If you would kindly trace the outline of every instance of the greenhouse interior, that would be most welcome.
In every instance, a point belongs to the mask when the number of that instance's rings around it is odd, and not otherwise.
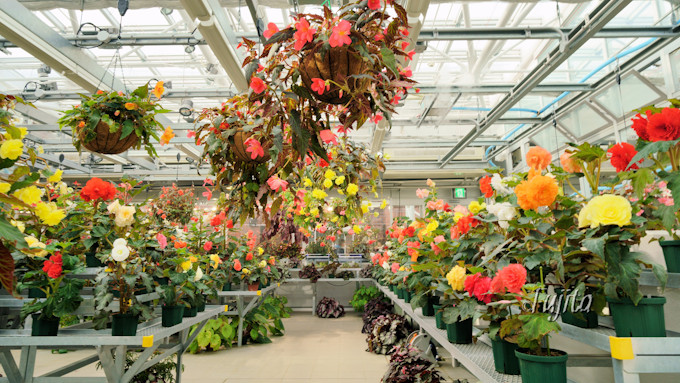
[[[680,0],[70,0],[0,0],[0,382],[17,383],[477,383],[680,383],[680,130]]]

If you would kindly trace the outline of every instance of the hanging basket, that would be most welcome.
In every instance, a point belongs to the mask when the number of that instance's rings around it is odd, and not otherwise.
[[[124,152],[138,144],[140,139],[135,132],[133,132],[123,139],[121,141],[122,128],[114,132],[110,132],[110,126],[106,122],[100,121],[96,127],[96,137],[87,143],[85,139],[85,136],[82,131],[79,137],[83,146],[90,151],[103,154],[119,154]]]
[[[318,50],[306,53],[301,60],[300,65],[300,72],[302,81],[309,91],[317,100],[331,104],[346,104],[351,98],[351,93],[369,79],[350,78],[350,76],[362,74],[367,70],[367,65],[356,51],[348,46],[332,47],[328,50]],[[330,88],[321,95],[311,89],[313,78],[319,78],[325,81],[329,80],[335,83],[342,84],[347,83],[350,92],[345,92],[340,96],[340,88],[336,85],[331,83]]]
[[[270,159],[269,150],[273,144],[270,141],[262,145],[264,152],[264,156],[260,156],[252,160],[250,153],[246,151],[247,146],[244,143],[254,134],[251,132],[245,132],[240,128],[238,128],[235,134],[229,138],[230,147],[236,158],[238,160],[244,163],[258,164],[266,162]]]

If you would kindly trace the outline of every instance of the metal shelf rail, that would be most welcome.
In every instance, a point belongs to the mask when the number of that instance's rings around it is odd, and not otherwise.
[[[307,283],[311,284],[312,288],[312,315],[316,315],[315,314],[316,305],[318,300],[317,289],[317,283],[328,283],[332,285],[332,282],[342,283],[343,286],[349,284],[347,283],[355,282],[355,287],[357,290],[360,286],[360,283],[365,282],[374,282],[373,278],[351,278],[347,280],[340,278],[322,278],[318,279],[316,283],[312,283],[308,278],[290,278],[285,280],[286,283]],[[359,269],[342,269],[347,270],[354,271],[356,275]]]
[[[272,293],[281,283],[275,283],[263,289],[255,291],[219,291],[218,296],[220,300],[228,298],[233,298],[236,302],[236,310],[228,310],[228,306],[226,306],[227,309],[220,315],[238,316],[240,320],[238,327],[238,347],[242,347],[243,323],[243,319],[251,310],[257,306],[264,297]],[[248,300],[247,304],[243,301]]]
[[[160,317],[141,324],[136,336],[111,336],[111,330],[75,329],[60,329],[58,336],[31,336],[30,330],[0,330],[0,363],[8,377],[0,377],[0,382],[19,383],[98,383],[102,382],[117,383],[126,383],[131,381],[136,374],[160,362],[167,357],[177,354],[176,382],[181,383],[182,355],[209,319],[216,317],[227,309],[223,305],[210,305],[195,317],[183,318],[182,323],[171,327],[162,327]],[[39,376],[34,376],[37,351],[40,348],[96,349],[96,353],[82,359]],[[65,375],[97,361],[100,361],[106,377],[65,377]],[[142,350],[138,358],[128,370],[123,369],[127,350]],[[18,365],[10,350],[21,349],[20,361]],[[190,334],[190,330],[193,325],[198,325],[196,330]],[[153,354],[159,349],[163,351],[158,356]]]

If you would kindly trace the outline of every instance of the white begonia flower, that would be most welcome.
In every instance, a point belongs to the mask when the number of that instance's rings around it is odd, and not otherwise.
[[[112,250],[111,255],[114,260],[115,261],[120,262],[125,260],[129,257],[130,251],[130,249],[126,246],[121,246],[117,247],[114,247]]]
[[[58,186],[59,192],[61,195],[65,195],[69,194],[69,189],[66,183],[62,182],[59,182]]]
[[[491,185],[494,190],[499,194],[504,196],[512,194],[514,192],[512,188],[508,187],[505,182],[508,178],[502,178],[499,173],[494,173],[491,178]]]
[[[117,238],[113,243],[113,247],[120,247],[127,246],[127,241],[123,238]]]
[[[194,281],[198,281],[202,278],[204,274],[201,268],[199,266],[196,271],[196,274],[194,278]]]
[[[517,210],[511,203],[507,202],[492,204],[487,205],[487,211],[497,217],[499,221],[499,225],[503,228],[507,229],[509,226],[509,221],[517,216]]]
[[[115,214],[115,224],[119,227],[125,227],[130,225],[134,222],[135,206],[120,206]]]
[[[109,203],[107,207],[107,212],[108,210],[109,214],[117,214],[117,213],[121,206],[118,199],[115,199],[113,202]]]
[[[390,266],[388,262],[383,262],[382,267],[386,270],[390,270]]]

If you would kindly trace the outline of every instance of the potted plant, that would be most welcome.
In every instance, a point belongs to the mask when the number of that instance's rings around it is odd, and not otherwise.
[[[149,91],[149,83],[141,86],[128,95],[120,91],[105,92],[101,90],[90,96],[81,94],[81,104],[77,105],[71,109],[63,112],[65,114],[58,120],[61,128],[67,126],[71,128],[74,146],[79,150],[83,147],[91,151],[104,154],[119,154],[132,147],[139,148],[143,143],[150,156],[158,156],[151,141],[151,137],[163,144],[167,144],[174,135],[171,128],[165,128],[164,134],[160,138],[157,132],[164,130],[163,125],[155,119],[155,114],[169,112],[152,100]],[[164,92],[163,82],[158,81],[152,92],[158,100]]]
[[[653,211],[653,216],[668,233],[668,237],[660,242],[666,262],[668,272],[680,272],[680,238],[678,234],[680,213],[680,132],[674,127],[680,113],[680,101],[671,98],[669,107],[661,108],[652,105],[641,109],[633,121],[632,127],[638,137],[637,144],[633,149],[632,145],[618,144],[612,157],[620,160],[622,164],[617,170],[623,171],[626,176],[621,178],[632,178],[635,185],[639,185],[635,191],[639,199],[644,193],[643,187],[653,183],[655,178],[662,182],[663,189],[667,188],[667,192],[660,195],[655,204],[649,206]],[[650,159],[644,163],[640,164],[643,159]]]
[[[153,217],[161,222],[165,221],[182,225],[187,225],[190,221],[194,214],[194,209],[197,201],[192,188],[183,189],[179,188],[173,183],[171,187],[163,187],[158,197],[149,203],[149,208]]]
[[[170,280],[167,285],[160,284],[156,286],[156,290],[160,296],[163,303],[162,308],[162,327],[171,327],[182,322],[185,310],[192,310],[191,305],[195,296],[195,290],[189,286],[190,281],[194,281],[200,278],[200,274],[194,264],[198,261],[197,257],[186,250],[187,242],[177,239],[173,239],[174,256],[166,258],[162,264],[163,276]],[[187,299],[191,302],[187,304]]]
[[[438,383],[443,381],[443,378],[437,370],[434,363],[422,357],[420,351],[408,346],[398,346],[394,353],[390,356],[390,362],[388,370],[380,382],[384,383],[420,382],[425,383]]]
[[[102,268],[96,278],[95,297],[98,313],[94,320],[95,328],[101,328],[105,326],[107,319],[111,316],[111,327],[113,336],[135,336],[140,319],[147,320],[152,318],[150,307],[138,301],[137,294],[140,290],[152,291],[152,279],[145,271],[145,260],[137,254],[136,249],[146,244],[145,238],[136,235],[131,239],[119,238],[114,241],[110,253],[110,259],[106,268]],[[108,307],[115,300],[119,301],[117,307]],[[109,311],[116,311],[112,316]]]

